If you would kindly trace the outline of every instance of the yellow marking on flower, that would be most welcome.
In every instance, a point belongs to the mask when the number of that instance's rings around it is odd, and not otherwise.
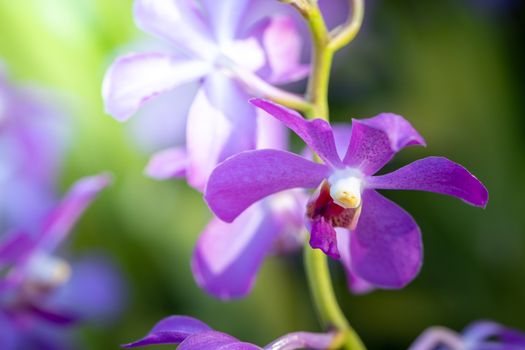
[[[347,169],[342,171],[334,173],[328,180],[330,185],[330,195],[335,203],[346,209],[353,209],[358,208],[361,204],[361,193],[363,185],[362,177],[354,171],[350,169]]]

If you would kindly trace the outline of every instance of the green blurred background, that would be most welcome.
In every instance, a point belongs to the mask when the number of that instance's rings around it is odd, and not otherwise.
[[[474,319],[488,318],[525,330],[525,217],[522,213],[525,190],[523,183],[525,151],[523,37],[524,1],[455,0],[430,2],[412,0],[377,0],[370,4],[363,31],[355,41],[337,57],[330,93],[333,119],[346,122],[351,117],[368,117],[387,110],[407,117],[428,141],[427,149],[409,149],[396,158],[390,169],[427,155],[443,155],[468,167],[488,186],[491,198],[487,209],[482,211],[450,198],[415,192],[386,193],[414,215],[424,232],[425,262],[419,277],[403,291],[377,291],[365,296],[349,295],[342,269],[334,263],[333,277],[344,310],[370,349],[405,349],[422,330],[431,325],[445,325],[458,330]],[[74,121],[73,143],[61,182],[64,189],[77,178],[103,170],[113,171],[117,180],[84,216],[70,245],[78,254],[93,248],[110,253],[120,265],[128,281],[127,310],[113,326],[88,325],[79,333],[88,349],[110,349],[143,335],[161,318],[171,314],[187,314],[202,319],[215,328],[262,345],[287,332],[298,330],[318,330],[303,274],[300,256],[270,259],[264,266],[252,295],[241,301],[220,303],[199,290],[192,277],[189,264],[194,242],[211,215],[198,194],[180,181],[156,182],[141,175],[147,158],[133,145],[126,127],[104,114],[100,95],[102,75],[114,57],[142,35],[134,26],[131,11],[132,0],[22,0],[0,2],[0,55],[7,64],[14,78],[53,89],[62,95]]]

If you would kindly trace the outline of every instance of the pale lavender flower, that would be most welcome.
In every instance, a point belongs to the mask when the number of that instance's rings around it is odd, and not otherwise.
[[[331,126],[323,120],[306,121],[297,113],[265,100],[253,100],[254,104],[262,108],[298,134],[305,142],[325,163],[320,164],[288,152],[273,149],[246,151],[231,157],[219,165],[211,175],[206,189],[205,198],[213,212],[220,218],[228,222],[233,220],[251,205],[272,194],[294,188],[318,188],[307,207],[307,224],[311,233],[310,243],[312,247],[321,249],[333,258],[343,258],[346,266],[354,276],[372,285],[383,288],[402,288],[418,274],[422,261],[422,246],[420,230],[413,218],[404,210],[378,193],[375,189],[393,189],[422,190],[455,196],[472,205],[484,207],[488,199],[487,189],[463,167],[443,157],[431,157],[419,160],[389,174],[373,177],[400,149],[410,145],[424,145],[424,140],[406,120],[394,114],[382,114],[373,118],[353,121],[352,130],[346,154],[342,159],[338,155]],[[335,228],[345,229],[347,242],[339,242]]]
[[[335,339],[335,335],[331,333],[324,334],[320,333],[297,332],[288,334],[278,339],[262,348],[253,344],[241,341],[227,334],[214,330],[200,320],[186,316],[170,316],[158,322],[150,332],[143,338],[137,341],[123,346],[129,348],[161,344],[179,344],[177,350],[200,350],[204,349],[211,350],[285,350],[306,349],[319,350],[329,348]]]
[[[461,334],[459,334],[445,327],[431,327],[421,334],[411,346],[409,350],[525,350],[525,333],[502,325],[492,321],[477,321],[466,327]]]
[[[199,286],[218,298],[225,299],[239,298],[249,293],[254,284],[257,273],[267,255],[293,252],[303,245],[305,238],[303,226],[303,213],[307,200],[307,194],[301,190],[290,190],[271,196],[248,209],[231,223],[227,223],[214,217],[201,234],[197,242],[192,261],[193,274]],[[288,134],[281,124],[273,118],[267,117],[259,119],[259,130],[262,134],[258,137],[257,148],[287,149]]]
[[[134,16],[138,26],[143,30],[166,41],[170,46],[169,50],[155,52],[135,53],[118,58],[107,72],[103,86],[103,95],[107,112],[119,120],[126,120],[149,101],[164,94],[164,107],[155,113],[163,116],[158,129],[169,129],[169,124],[165,117],[187,121],[178,125],[186,128],[185,144],[177,145],[177,149],[163,152],[161,157],[170,157],[173,162],[169,173],[173,176],[186,176],[190,184],[201,191],[209,174],[216,164],[231,155],[255,147],[257,140],[257,111],[247,103],[249,92],[235,80],[237,73],[242,72],[243,77],[255,75],[271,83],[284,83],[303,78],[308,69],[300,63],[301,40],[291,19],[284,16],[271,16],[248,29],[243,22],[252,0],[168,0],[135,0]]]

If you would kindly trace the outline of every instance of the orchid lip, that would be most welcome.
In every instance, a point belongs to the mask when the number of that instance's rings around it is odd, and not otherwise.
[[[361,195],[364,187],[363,174],[358,170],[354,168],[344,168],[346,169],[337,170],[327,179],[330,186],[330,195],[336,204],[347,209],[355,209],[361,206]]]

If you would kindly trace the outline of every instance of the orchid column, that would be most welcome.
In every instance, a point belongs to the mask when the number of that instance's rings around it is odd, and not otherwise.
[[[319,118],[329,121],[328,91],[330,71],[334,54],[353,40],[360,29],[364,13],[364,5],[363,0],[350,0],[350,13],[347,22],[331,31],[328,30],[316,0],[281,0],[295,7],[308,22],[313,42],[313,56],[311,74],[308,83],[308,88],[305,99],[311,103],[310,108],[304,111],[308,119]],[[324,327],[328,328],[335,327],[345,335],[344,347],[349,350],[365,349],[365,347],[357,334],[352,328],[338,305],[333,289],[326,255],[318,249],[312,249],[307,242],[304,251],[305,266],[311,292],[319,316]]]

